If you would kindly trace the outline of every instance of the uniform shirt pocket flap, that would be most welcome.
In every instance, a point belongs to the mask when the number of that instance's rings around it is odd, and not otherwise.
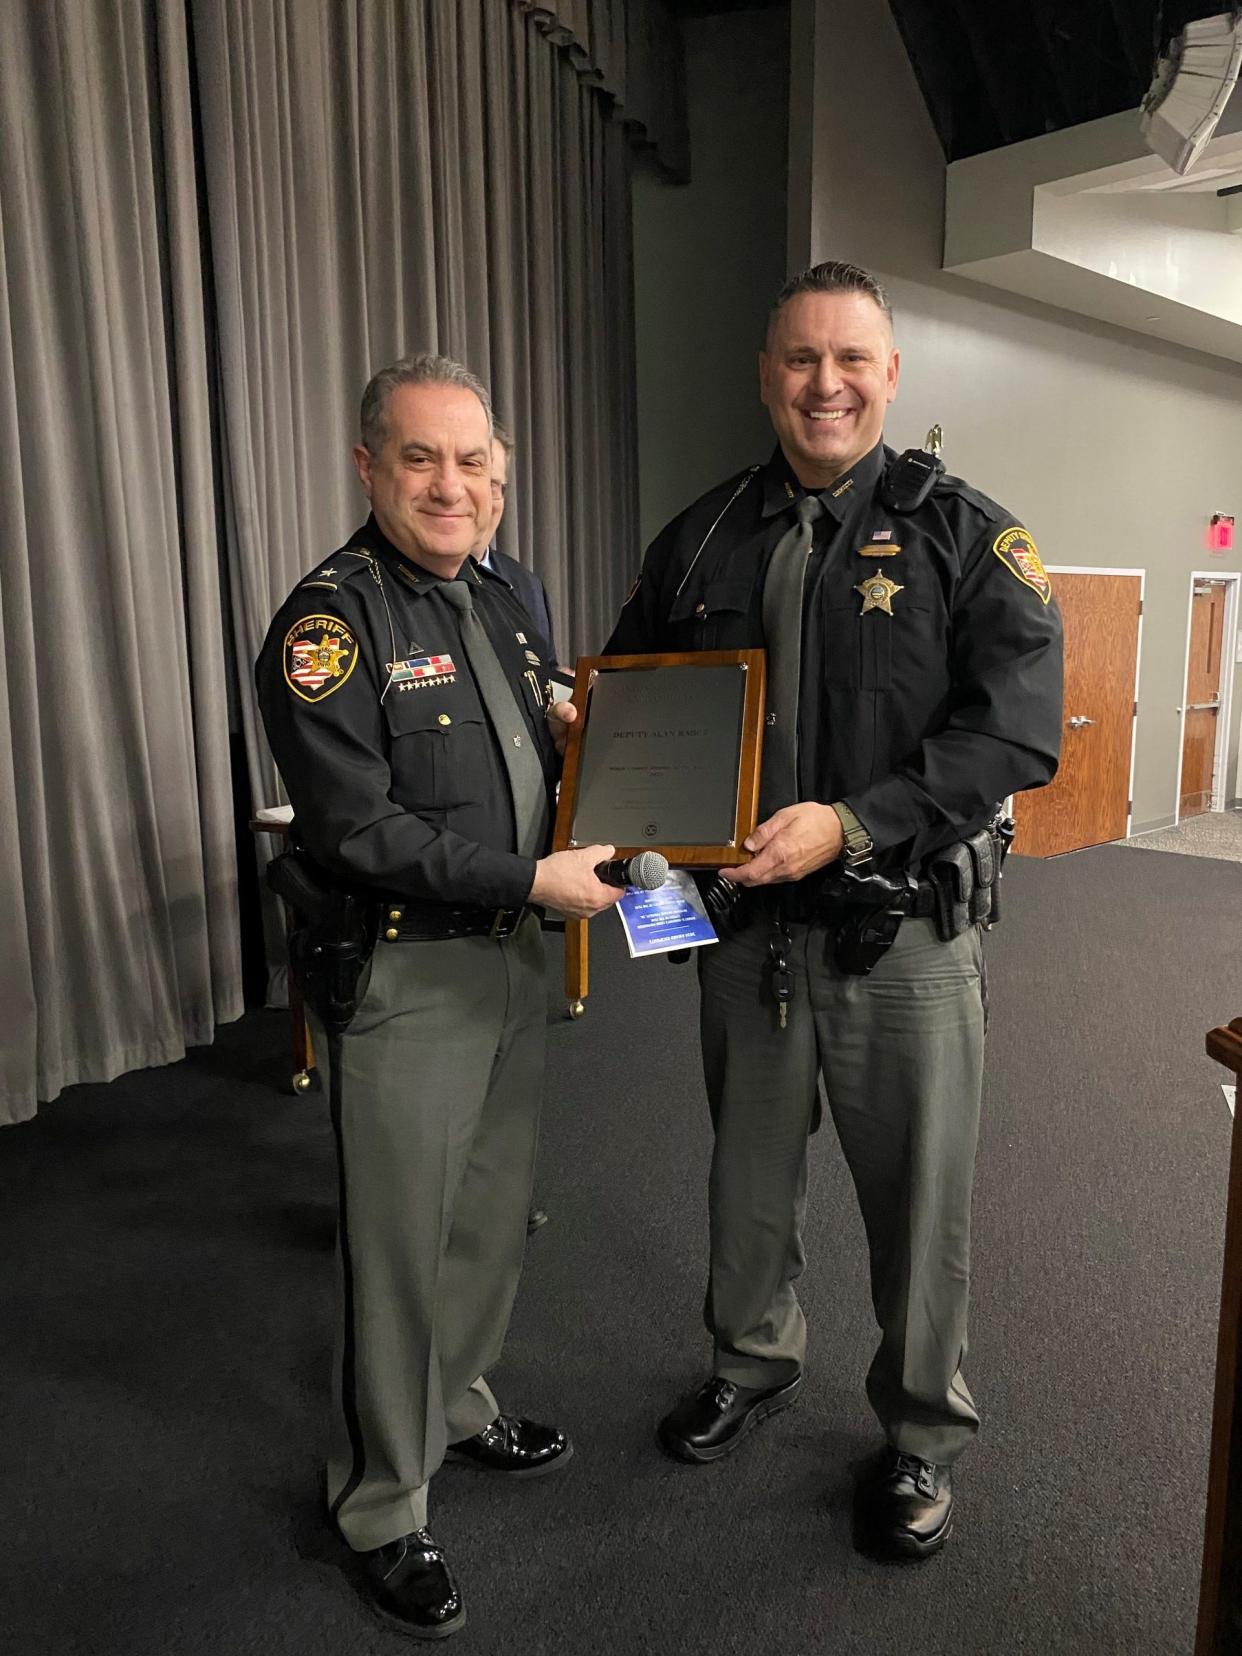
[[[754,589],[753,575],[715,580],[700,588],[689,583],[674,600],[667,619],[673,622],[707,618],[721,612],[745,613],[749,610]]]
[[[390,730],[394,736],[425,732],[451,732],[458,724],[477,724],[483,722],[483,711],[475,701],[460,694],[438,693],[434,685],[423,687],[404,693],[399,686],[391,687],[383,702]]]

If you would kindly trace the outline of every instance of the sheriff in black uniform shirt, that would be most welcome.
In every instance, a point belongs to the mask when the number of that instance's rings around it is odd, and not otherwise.
[[[944,476],[912,511],[884,505],[884,479],[896,458],[880,439],[900,371],[886,295],[872,276],[847,264],[818,266],[789,282],[775,306],[761,363],[761,390],[779,441],[773,457],[697,500],[657,537],[605,650],[626,653],[767,646],[770,690],[759,825],[747,843],[754,860],[732,872],[751,922],[700,954],[701,1038],[715,1137],[709,1188],[711,1240],[706,1322],[715,1342],[712,1376],[661,1421],[660,1442],[677,1459],[705,1463],[728,1453],[758,1420],[792,1404],[801,1385],[807,1331],[793,1286],[804,1265],[800,1226],[820,1075],[866,1222],[879,1344],[866,1386],[887,1442],[857,1491],[863,1544],[894,1558],[922,1557],[942,1546],[951,1529],[952,1464],[977,1431],[978,1417],[962,1374],[966,1337],[970,1195],[979,1114],[984,1022],[980,925],[944,937],[930,907],[914,907],[868,976],[839,951],[841,915],[826,892],[844,854],[861,869],[913,877],[987,823],[1007,794],[1046,783],[1056,770],[1061,718],[1061,630],[1048,579],[1027,531],[1005,510],[957,478]]]
[[[266,725],[294,806],[299,835],[318,863],[334,873],[400,896],[519,910],[530,892],[537,858],[517,848],[513,802],[498,735],[492,728],[466,654],[459,612],[445,601],[445,577],[414,563],[392,545],[372,516],[350,540],[298,585],[273,623],[259,668]],[[528,744],[539,760],[549,810],[560,764],[544,719],[544,690],[550,665],[532,644],[532,623],[508,583],[469,560],[460,574],[507,681],[515,688],[520,725],[505,736]]]
[[[365,1575],[378,1611],[403,1631],[427,1639],[455,1632],[465,1620],[462,1596],[427,1526],[428,1483],[447,1453],[492,1473],[523,1477],[564,1467],[572,1448],[558,1429],[502,1414],[483,1376],[499,1357],[518,1281],[527,1222],[543,1070],[546,1009],[538,904],[584,918],[618,899],[592,872],[612,846],[547,855],[556,758],[543,713],[547,670],[530,619],[505,581],[480,570],[469,554],[490,515],[491,418],[486,391],[459,363],[417,355],[377,374],[365,392],[356,465],[373,514],[364,527],[299,583],[273,621],[256,670],[266,732],[295,810],[295,831],[316,876],[373,898],[379,929],[356,1011],[342,1034],[312,1020],[320,1068],[327,1070],[340,1177],[338,1326],[327,1486],[332,1515],[349,1545],[366,1556]]]

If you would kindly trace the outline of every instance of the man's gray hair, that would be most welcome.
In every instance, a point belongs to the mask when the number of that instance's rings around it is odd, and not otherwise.
[[[503,450],[507,459],[511,460],[516,446],[515,440],[504,426],[498,421],[493,418],[492,435],[495,441],[499,443]]]
[[[893,317],[892,307],[886,290],[877,278],[867,270],[844,261],[827,261],[808,268],[788,279],[778,295],[769,314],[767,332],[769,337],[781,309],[795,296],[802,293],[859,293],[872,299],[892,325]]]
[[[400,386],[409,384],[457,386],[471,391],[478,397],[488,418],[489,436],[495,430],[489,393],[482,381],[462,364],[450,358],[432,353],[423,352],[408,355],[376,373],[369,382],[362,397],[360,421],[361,439],[371,458],[378,458],[387,439],[387,417],[389,404],[393,391]]]

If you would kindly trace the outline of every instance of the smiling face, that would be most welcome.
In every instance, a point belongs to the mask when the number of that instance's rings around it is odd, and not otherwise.
[[[490,433],[487,413],[474,391],[452,384],[406,384],[394,388],[386,412],[386,435],[382,451],[375,457],[361,444],[353,450],[359,475],[380,529],[401,553],[435,574],[451,579],[489,524],[492,510],[490,482]]]
[[[890,322],[879,305],[865,293],[848,292],[798,292],[780,309],[772,325],[765,350],[760,356],[760,390],[782,449],[800,483],[810,489],[825,488],[850,469],[880,441],[887,407],[896,396],[900,356],[894,347]]]

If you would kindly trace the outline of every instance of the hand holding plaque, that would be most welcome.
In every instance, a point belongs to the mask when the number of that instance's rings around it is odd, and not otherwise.
[[[742,885],[761,885],[795,881],[838,859],[844,843],[842,822],[833,806],[804,801],[780,809],[748,836],[747,847],[753,854],[752,860],[743,868],[728,871],[727,877]]]

